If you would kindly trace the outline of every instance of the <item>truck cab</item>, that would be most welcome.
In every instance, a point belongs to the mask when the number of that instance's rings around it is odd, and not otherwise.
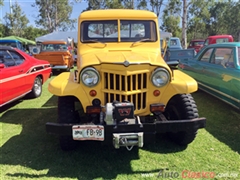
[[[50,64],[53,70],[61,70],[70,71],[74,64],[74,56],[72,52],[69,49],[67,42],[63,41],[45,41],[43,42],[42,42],[39,48],[35,48],[34,47],[33,52],[36,52],[33,55],[35,58],[43,60],[47,60]]]
[[[233,38],[232,35],[213,35],[215,36],[210,36],[205,40],[204,45],[205,46],[212,44],[216,44],[226,42],[233,42]]]

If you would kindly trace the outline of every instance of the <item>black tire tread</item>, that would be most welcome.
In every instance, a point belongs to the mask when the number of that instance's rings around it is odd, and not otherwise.
[[[169,110],[168,108],[175,106],[180,116],[178,119],[191,119],[198,118],[199,116],[197,106],[191,94],[177,94],[179,95],[175,95],[169,102],[166,108],[166,114]],[[191,143],[195,138],[197,134],[197,130],[193,129],[188,131],[175,133],[168,133],[171,139],[177,143],[181,145],[187,145]],[[167,119],[171,120],[171,118],[167,118]]]
[[[69,96],[65,96],[63,97],[59,97],[58,100],[58,123],[75,123],[76,121],[74,102],[74,98]],[[65,151],[68,151],[76,149],[77,145],[77,142],[73,140],[72,136],[61,136],[63,135],[59,136],[59,141],[61,149]]]

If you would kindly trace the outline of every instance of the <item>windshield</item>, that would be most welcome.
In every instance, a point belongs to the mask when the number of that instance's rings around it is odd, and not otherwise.
[[[94,43],[99,42],[117,42],[118,40],[118,21],[116,20],[106,20],[104,21],[86,21],[81,24],[81,42],[85,42],[89,43],[90,42]],[[121,20],[120,23],[120,41],[123,42],[134,42],[138,41],[142,39],[148,39],[152,42],[153,42],[157,41],[157,37],[156,28],[155,22],[150,20]]]
[[[17,46],[17,44],[13,42],[3,42],[5,43],[1,42],[0,44],[3,46],[10,46],[16,48]]]
[[[41,50],[44,51],[67,51],[68,49],[66,44],[42,44]]]
[[[204,44],[204,41],[195,41],[194,43],[193,41],[193,46],[199,46]]]

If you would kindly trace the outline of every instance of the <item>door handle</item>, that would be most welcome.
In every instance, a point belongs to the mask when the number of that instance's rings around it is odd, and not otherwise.
[[[19,70],[20,73],[24,72],[22,71],[24,70]]]

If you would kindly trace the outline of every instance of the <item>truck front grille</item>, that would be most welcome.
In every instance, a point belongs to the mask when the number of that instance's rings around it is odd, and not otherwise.
[[[148,79],[148,73],[142,73],[127,75],[110,73],[106,72],[102,72],[103,82],[104,103],[105,104],[109,102],[117,101],[122,102],[125,100],[132,102],[134,104],[136,113],[146,108],[147,91]]]

